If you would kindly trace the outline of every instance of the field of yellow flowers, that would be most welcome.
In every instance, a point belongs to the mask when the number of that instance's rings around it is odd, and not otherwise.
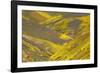
[[[63,12],[59,12],[41,11],[35,11],[23,10],[22,13],[22,47],[22,62],[31,62],[48,61],[53,61],[70,60],[80,60],[89,59],[90,57],[90,14],[86,13],[79,13]]]

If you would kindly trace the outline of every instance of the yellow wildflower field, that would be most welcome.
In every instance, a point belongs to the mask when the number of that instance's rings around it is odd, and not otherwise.
[[[81,60],[90,59],[90,14],[88,13],[83,13],[61,12],[45,11],[23,10],[22,13],[22,62],[35,62],[50,61],[54,61],[71,60]]]

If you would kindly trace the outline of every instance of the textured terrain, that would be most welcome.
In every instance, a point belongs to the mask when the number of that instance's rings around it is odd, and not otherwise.
[[[70,60],[80,60],[89,59],[90,57],[90,14],[86,13],[76,13],[60,12],[56,12],[38,11],[31,11],[23,10],[22,13],[22,61],[25,62],[31,62],[48,61],[53,61]]]

